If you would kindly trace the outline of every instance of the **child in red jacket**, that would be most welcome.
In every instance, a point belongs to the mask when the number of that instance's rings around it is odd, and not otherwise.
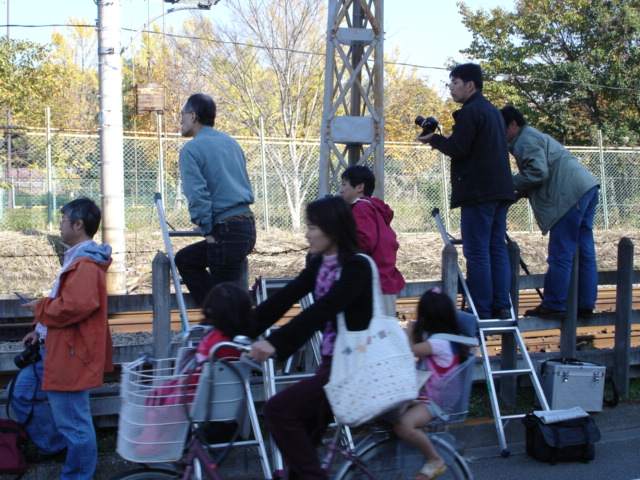
[[[157,455],[163,447],[163,440],[172,440],[168,437],[173,433],[171,428],[163,428],[176,413],[182,418],[184,405],[193,403],[203,363],[210,358],[210,351],[217,343],[230,341],[237,335],[242,335],[252,331],[251,324],[251,303],[247,292],[233,283],[224,283],[214,286],[205,299],[203,311],[205,317],[201,324],[213,327],[209,333],[199,342],[191,368],[175,378],[166,382],[150,392],[146,400],[145,425],[141,434],[132,440],[137,444],[135,450],[138,455],[150,456]],[[240,350],[226,346],[216,349],[215,358],[237,360],[240,356]]]
[[[349,166],[342,174],[342,183],[339,193],[351,206],[358,233],[359,245],[363,253],[369,255],[374,261],[378,267],[386,314],[390,316],[396,316],[396,297],[406,283],[402,275],[396,267],[397,253],[399,246],[394,230],[390,226],[394,213],[389,206],[379,199],[371,197],[375,188],[375,177],[372,171],[366,166]]]

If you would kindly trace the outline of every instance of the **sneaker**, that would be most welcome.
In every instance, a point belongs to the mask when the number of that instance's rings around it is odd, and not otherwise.
[[[565,316],[567,310],[560,310],[550,309],[541,305],[539,305],[533,309],[527,310],[524,312],[524,316],[528,317],[551,318],[561,318]]]
[[[508,319],[512,319],[511,309],[509,308],[504,307],[502,308],[494,309],[492,313],[494,319],[502,319],[500,320]]]

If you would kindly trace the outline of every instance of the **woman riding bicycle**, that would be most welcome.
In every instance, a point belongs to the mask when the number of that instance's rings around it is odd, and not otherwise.
[[[336,336],[336,314],[344,312],[347,328],[351,330],[363,330],[368,327],[372,314],[372,272],[367,258],[357,255],[359,251],[357,231],[349,205],[340,197],[327,197],[311,203],[307,207],[307,239],[311,256],[306,268],[292,281],[257,307],[254,314],[261,332],[278,321],[292,306],[309,293],[313,293],[314,303],[285,325],[271,333],[265,340],[254,343],[249,354],[253,360],[263,361],[276,354],[281,360],[296,352],[317,331],[322,331],[323,339],[321,345],[322,361],[314,376],[303,380],[279,392],[266,402],[265,413],[266,423],[289,469],[289,479],[315,480],[328,478],[322,469],[315,449],[331,419],[331,410],[323,388],[329,379],[333,349]]]

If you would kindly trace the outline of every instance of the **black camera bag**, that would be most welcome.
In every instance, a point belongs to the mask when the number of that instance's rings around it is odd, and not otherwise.
[[[522,420],[526,430],[526,450],[527,454],[540,461],[548,462],[553,465],[560,461],[579,461],[586,463],[595,458],[595,443],[600,440],[600,432],[593,419],[590,416],[546,424],[534,414],[527,414]]]

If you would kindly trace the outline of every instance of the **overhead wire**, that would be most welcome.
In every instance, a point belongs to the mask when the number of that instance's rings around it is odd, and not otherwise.
[[[197,40],[226,45],[242,46],[259,49],[267,49],[283,51],[308,55],[320,56],[325,57],[325,53],[297,50],[280,47],[272,47],[241,42],[216,40],[206,37],[163,32],[158,32],[146,30],[140,33],[155,34],[162,35],[168,37],[192,40]],[[636,89],[627,87],[621,87],[583,82],[579,82],[568,80],[557,80],[504,73],[498,73],[497,76],[503,76],[509,78],[545,83],[551,83],[564,84],[584,87],[624,91],[634,93],[640,93],[640,89]],[[8,27],[39,28],[64,27],[97,28],[97,25],[69,24],[47,24],[39,25],[9,24],[7,25],[0,25],[0,28]],[[412,68],[430,70],[449,70],[444,67],[427,66],[402,62],[391,62],[385,61],[384,64],[398,66],[404,66]],[[122,27],[123,31],[135,31],[133,29]]]

